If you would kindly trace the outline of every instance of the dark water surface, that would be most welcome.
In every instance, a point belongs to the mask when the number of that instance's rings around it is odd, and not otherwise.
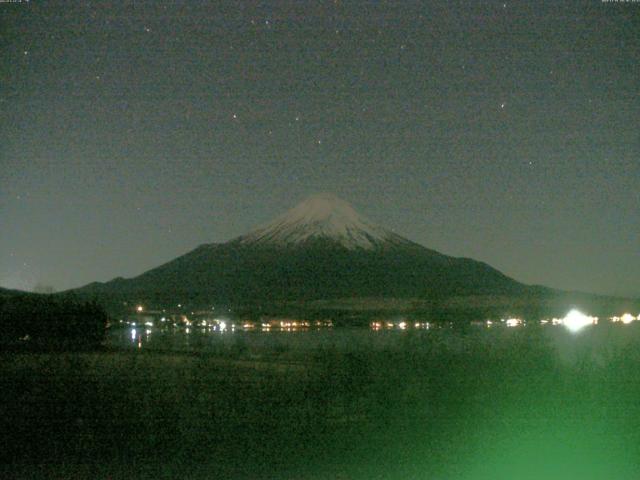
[[[1,478],[117,478],[368,479],[640,479],[640,329],[634,324],[592,326],[574,334],[561,327],[540,327],[407,330],[328,329],[279,332],[160,329],[130,326],[110,330],[106,351],[93,353],[1,354],[0,433],[2,444]]]

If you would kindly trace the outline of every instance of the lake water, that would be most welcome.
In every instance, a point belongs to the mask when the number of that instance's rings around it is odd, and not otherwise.
[[[322,328],[246,329],[121,324],[109,330],[107,351],[3,355],[0,370],[6,388],[0,390],[0,410],[7,412],[1,419],[0,438],[13,464],[0,462],[0,478],[203,479],[389,479],[532,480],[561,478],[635,480],[640,479],[640,321],[627,324],[602,323],[574,331],[562,325],[528,326],[432,326],[428,328]]]
[[[345,327],[262,330],[236,328],[223,330],[197,327],[160,328],[145,326],[120,326],[109,329],[107,345],[115,349],[147,351],[205,353],[231,355],[269,355],[306,356],[310,353],[326,351],[348,352],[353,351],[418,351],[428,349],[463,353],[473,346],[484,345],[489,349],[508,347],[514,342],[524,340],[531,343],[544,344],[562,364],[571,364],[588,359],[602,365],[618,352],[632,347],[640,341],[640,321],[628,325],[607,323],[589,326],[579,331],[572,331],[562,326],[520,326],[513,328],[502,326],[487,328],[472,326],[463,329],[445,325],[406,329],[350,328]]]

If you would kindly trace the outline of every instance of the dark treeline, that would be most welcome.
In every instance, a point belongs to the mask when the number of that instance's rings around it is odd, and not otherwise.
[[[0,299],[0,341],[6,345],[23,345],[32,347],[55,348],[94,348],[104,340],[108,318],[107,314],[103,308],[95,302],[89,301],[82,301],[72,296],[25,294]]]

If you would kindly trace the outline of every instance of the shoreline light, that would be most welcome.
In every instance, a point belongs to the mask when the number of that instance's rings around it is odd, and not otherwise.
[[[562,324],[569,330],[574,333],[589,325],[597,324],[598,318],[586,315],[579,311],[573,308],[562,320]]]
[[[517,327],[523,324],[523,320],[518,318],[511,318],[504,320],[503,318],[501,321],[507,324],[505,325],[508,327],[514,328],[512,327]]]
[[[626,325],[636,320],[636,317],[629,313],[626,313],[619,317],[615,316],[611,318],[611,321],[615,323],[620,322]]]

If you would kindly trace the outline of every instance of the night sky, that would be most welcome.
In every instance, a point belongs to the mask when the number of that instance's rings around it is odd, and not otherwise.
[[[520,281],[574,290],[640,297],[640,3],[585,1],[292,2],[235,2],[0,2],[0,286],[27,290],[49,286],[61,290],[119,276],[131,277],[206,243],[227,241],[278,215],[312,193],[333,192],[370,219],[414,241],[447,254],[482,260]]]

